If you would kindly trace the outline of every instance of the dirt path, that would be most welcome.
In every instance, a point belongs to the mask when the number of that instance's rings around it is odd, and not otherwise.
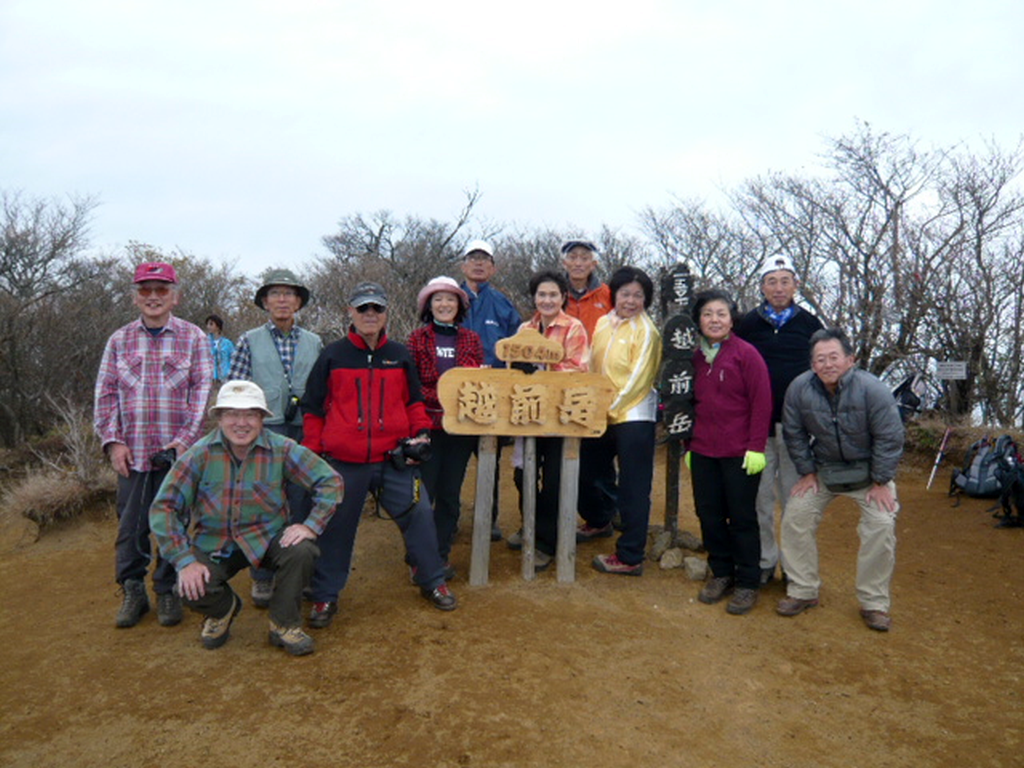
[[[527,584],[520,579],[518,560],[503,544],[493,545],[491,586],[470,589],[462,576],[454,583],[462,607],[450,615],[431,609],[409,585],[394,524],[368,516],[361,525],[355,569],[334,627],[317,634],[317,654],[296,660],[266,645],[266,614],[246,605],[225,648],[210,653],[200,647],[195,615],[176,628],[160,628],[151,613],[133,630],[113,629],[118,600],[112,580],[113,522],[81,520],[0,561],[3,713],[0,723],[0,766],[24,766],[438,766],[1022,766],[1024,754],[1024,530],[994,530],[984,501],[968,501],[954,510],[941,490],[925,493],[923,475],[908,470],[898,479],[902,502],[892,633],[872,633],[860,623],[853,588],[857,520],[852,505],[833,507],[822,527],[823,607],[791,620],[774,615],[783,587],[773,584],[750,616],[734,617],[694,600],[699,585],[651,563],[642,579],[598,575],[587,566],[594,553],[612,550],[611,539],[581,547],[575,585],[557,585],[552,571]],[[464,528],[452,559],[467,574],[469,531]],[[682,527],[697,532],[688,489],[684,489]],[[511,494],[503,526],[513,531]],[[247,596],[247,576],[235,580]]]

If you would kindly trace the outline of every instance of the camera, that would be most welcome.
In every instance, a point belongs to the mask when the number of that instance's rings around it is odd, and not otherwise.
[[[288,400],[285,408],[284,417],[285,423],[291,423],[297,414],[300,400],[298,396],[291,395]]]
[[[400,440],[396,448],[389,452],[388,456],[393,465],[396,469],[404,470],[410,466],[406,463],[407,459],[422,463],[430,460],[432,453],[431,445],[427,442],[412,443],[410,437]]]
[[[176,459],[176,450],[173,448],[168,448],[155,453],[150,457],[151,469],[159,471],[168,469],[172,466]]]

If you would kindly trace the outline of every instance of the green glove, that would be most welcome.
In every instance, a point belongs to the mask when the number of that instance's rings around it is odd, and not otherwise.
[[[683,460],[685,465],[687,469],[691,471],[691,452],[687,451],[684,455]]]
[[[748,475],[755,475],[761,473],[764,469],[766,465],[766,457],[764,453],[748,451],[745,454],[742,466]]]

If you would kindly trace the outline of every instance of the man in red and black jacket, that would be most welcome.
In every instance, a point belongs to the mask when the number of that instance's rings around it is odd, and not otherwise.
[[[381,505],[401,529],[416,582],[425,598],[440,610],[454,610],[457,601],[445,583],[430,501],[420,481],[416,458],[398,459],[397,452],[419,455],[429,448],[431,421],[426,412],[416,370],[407,348],[386,338],[387,294],[379,284],[364,281],[355,287],[349,299],[350,330],[347,336],[325,347],[309,375],[301,404],[304,416],[304,446],[323,456],[345,480],[345,497],[319,539],[320,551],[310,588],[313,607],[308,621],[311,628],[327,628],[338,610],[337,597],[347,582],[357,527],[368,491],[377,491]]]

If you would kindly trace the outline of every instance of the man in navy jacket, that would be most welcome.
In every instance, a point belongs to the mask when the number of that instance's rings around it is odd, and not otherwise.
[[[756,503],[761,543],[761,584],[765,585],[772,580],[781,558],[775,535],[775,503],[777,497],[783,509],[799,476],[784,444],[781,425],[782,408],[788,386],[797,376],[809,369],[810,337],[823,326],[816,316],[796,304],[794,300],[799,284],[792,261],[784,254],[767,258],[760,268],[761,290],[765,298],[759,306],[746,314],[737,328],[737,335],[752,344],[764,359],[769,371],[773,402],[772,418],[768,441],[764,451],[767,463],[761,477]]]

